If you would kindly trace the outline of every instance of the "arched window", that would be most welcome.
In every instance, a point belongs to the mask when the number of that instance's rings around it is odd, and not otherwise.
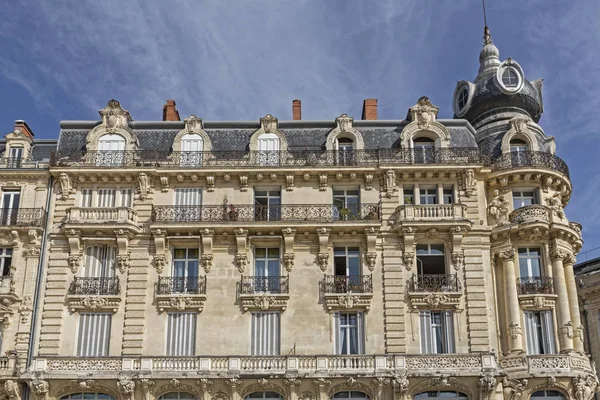
[[[519,138],[513,138],[510,142],[510,152],[511,162],[512,166],[516,167],[520,166],[525,165],[527,156],[528,146],[527,142]]]
[[[344,392],[339,392],[333,395],[332,398],[335,399],[345,399],[364,400],[370,400],[370,397],[366,394],[362,392],[356,391],[342,391]]]
[[[67,395],[64,396],[59,399],[61,400],[114,400],[116,399],[112,396],[102,393],[91,393],[87,392],[85,393],[75,393]]]
[[[435,152],[435,142],[433,139],[426,137],[418,137],[413,139],[414,163],[429,163],[434,162]]]
[[[528,149],[527,143],[524,140],[516,138],[510,141],[510,151],[518,153],[527,151]]]
[[[98,152],[96,156],[96,165],[101,166],[121,166],[124,161],[124,153],[126,141],[123,136],[116,134],[105,134],[98,139]]]
[[[193,400],[197,398],[192,394],[187,392],[186,392],[171,392],[163,395],[159,397],[159,400]]]
[[[354,165],[355,162],[354,157],[354,142],[351,138],[345,137],[340,137],[335,140],[336,160],[337,165],[344,165],[342,166],[350,165]]]
[[[201,135],[195,134],[188,134],[183,136],[181,140],[181,151],[180,166],[198,166],[202,165],[202,155],[204,145],[203,140]]]
[[[519,82],[519,78],[516,71],[512,68],[506,68],[502,73],[502,82],[506,88],[515,88],[518,86]]]
[[[541,390],[534,392],[531,396],[531,400],[542,400],[540,399],[549,400],[565,400],[565,396],[561,393],[559,391],[553,390]]]
[[[267,166],[278,165],[279,163],[280,141],[278,135],[271,133],[262,133],[258,138],[259,164]]]
[[[250,394],[245,397],[245,400],[253,399],[272,400],[283,400],[283,397],[278,393],[276,392],[266,391],[264,392],[254,392]]]
[[[465,394],[460,392],[452,391],[431,391],[427,392],[423,392],[413,396],[413,400],[421,400],[439,398],[450,399],[465,400],[469,400],[469,397]]]

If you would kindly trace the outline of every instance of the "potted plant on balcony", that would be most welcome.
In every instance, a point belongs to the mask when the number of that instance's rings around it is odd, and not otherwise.
[[[349,213],[350,215],[350,211],[348,208],[344,207],[343,207],[338,210],[340,217],[340,219],[345,220],[349,219],[348,218]]]
[[[404,199],[404,204],[407,205],[413,204],[412,203],[412,197],[408,196],[405,196]]]
[[[229,211],[227,212],[227,216],[229,221],[237,221],[238,219],[239,212],[238,212],[237,208],[235,208],[233,204],[230,204],[229,207]]]

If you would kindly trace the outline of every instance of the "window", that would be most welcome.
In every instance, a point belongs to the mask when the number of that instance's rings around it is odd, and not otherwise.
[[[80,205],[82,207],[96,207],[103,208],[126,207],[132,207],[132,188],[99,188],[95,191],[91,188],[81,188]]]
[[[444,187],[443,190],[443,203],[446,204],[454,204],[454,194],[453,187]]]
[[[365,400],[370,400],[369,396],[362,392],[354,391],[343,391],[345,392],[340,392],[336,393],[333,397],[333,399],[346,399]]]
[[[550,354],[556,353],[555,346],[554,331],[551,311],[524,311],[525,323],[525,329],[527,337],[527,350],[529,355]]]
[[[7,191],[9,190],[3,192],[1,205],[0,224],[3,225],[12,225],[17,223],[18,219],[18,214],[20,199],[20,190]]]
[[[520,190],[513,191],[513,205],[514,209],[518,209],[518,208],[531,205],[538,204],[537,193],[536,189],[524,189]]]
[[[173,250],[173,270],[172,274],[173,280],[172,293],[196,293],[198,289],[199,275],[199,250],[195,248],[182,248]]]
[[[510,142],[510,149],[511,153],[521,153],[527,151],[527,143],[524,141],[520,139],[512,139]]]
[[[432,139],[424,137],[421,137],[413,139],[414,157],[414,163],[429,163],[434,161],[435,149],[435,141]]]
[[[336,154],[336,161],[337,165],[354,165],[355,163],[354,144],[352,139],[343,137],[341,138],[337,138],[335,142]]]
[[[83,270],[83,277],[94,278],[110,278],[115,276],[115,270],[116,248],[111,246],[88,246],[86,249],[85,268]]]
[[[532,400],[538,400],[542,399],[549,400],[565,400],[565,396],[560,393],[559,391],[553,390],[541,390],[533,393],[530,398]]]
[[[359,189],[333,189],[333,220],[354,220],[360,218],[360,208]]]
[[[463,87],[460,91],[459,95],[458,96],[458,111],[462,110],[466,107],[468,99],[468,89],[467,87]]]
[[[335,346],[336,354],[364,354],[364,350],[363,313],[354,313],[338,312],[334,314],[335,322]]]
[[[265,133],[258,136],[259,165],[268,166],[279,165],[279,159],[280,143],[279,138],[276,134],[272,133]]]
[[[348,277],[360,275],[360,252],[359,247],[334,247],[334,272],[336,276],[343,276]]]
[[[12,264],[12,249],[10,248],[0,248],[0,276],[4,277],[10,275],[10,268]]]
[[[419,191],[420,197],[420,204],[426,205],[427,204],[437,204],[438,202],[437,195],[437,191],[436,187],[421,187]]]
[[[79,317],[79,330],[77,352],[77,356],[82,357],[100,357],[109,355],[109,346],[111,327],[111,314],[107,313],[81,313]]]
[[[280,355],[280,314],[277,312],[260,312],[251,314],[251,355]]]
[[[412,185],[410,186],[405,186],[403,187],[404,197],[404,204],[414,204],[414,190]]]
[[[254,248],[255,279],[255,292],[269,292],[280,293],[280,248]]]
[[[193,356],[195,352],[196,330],[196,313],[168,313],[166,353],[167,356]]]
[[[502,73],[502,82],[506,88],[515,88],[518,86],[519,82],[519,77],[516,71],[512,68],[505,68],[503,72]]]
[[[542,276],[541,265],[541,252],[539,248],[519,248],[518,251],[519,260],[520,276],[522,278],[534,278]]]
[[[421,400],[437,398],[451,399],[464,400],[469,400],[469,397],[465,394],[460,392],[450,391],[430,391],[428,392],[423,392],[412,396],[413,400]]]
[[[276,221],[281,219],[281,194],[280,190],[255,190],[255,221]]]
[[[59,399],[62,400],[84,400],[82,399],[89,400],[116,400],[111,396],[106,394],[100,393],[93,393],[88,392],[84,393],[75,393],[67,395],[64,396]]]
[[[20,168],[21,166],[23,152],[23,148],[21,147],[11,147],[10,149],[8,163],[7,167],[10,168]]]
[[[175,188],[175,214],[174,216],[176,221],[184,222],[189,221],[202,221],[202,214],[201,205],[202,197],[202,193],[200,188]]]
[[[443,354],[454,353],[454,338],[453,315],[451,311],[421,311],[419,315],[420,317],[421,341],[421,350],[422,354]]]
[[[98,141],[98,152],[96,156],[96,165],[101,166],[121,166],[124,161],[125,139],[121,135],[115,134],[104,134]]]
[[[420,275],[426,275],[445,274],[446,272],[445,260],[444,245],[442,244],[416,244],[417,264],[417,273]]]
[[[159,400],[189,400],[196,399],[196,398],[193,394],[186,392],[171,392],[163,395],[159,397]]]
[[[283,400],[283,397],[279,394],[275,392],[271,392],[267,391],[268,392],[256,392],[252,393],[245,397],[245,400],[255,399],[272,400]]]
[[[180,166],[201,166],[202,162],[203,140],[201,136],[197,134],[188,134],[182,137],[181,143]]]

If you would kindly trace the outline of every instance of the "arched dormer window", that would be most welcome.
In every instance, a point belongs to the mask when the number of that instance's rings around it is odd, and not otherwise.
[[[279,165],[280,153],[280,143],[279,136],[274,133],[263,133],[258,136],[258,148],[259,164],[267,166],[275,165]]]
[[[350,138],[346,137],[339,137],[335,139],[336,160],[336,164],[345,166],[350,165],[354,165],[355,163],[354,141]]]
[[[528,150],[528,146],[526,142],[524,140],[517,138],[515,138],[510,141],[510,152],[513,153],[519,153],[524,152]]]
[[[118,134],[105,134],[98,139],[98,152],[96,158],[96,165],[101,166],[119,166],[123,165],[124,159],[126,141],[124,137]]]
[[[202,166],[202,157],[204,146],[203,139],[201,135],[192,133],[184,135],[181,139],[181,147],[180,166]]]
[[[436,142],[432,138],[420,136],[412,140],[412,145],[414,157],[414,161],[417,163],[430,163],[435,162],[435,154]]]
[[[194,115],[192,115],[184,120],[185,128],[178,132],[173,141],[172,148],[173,152],[171,156],[173,160],[183,167],[198,167],[210,161],[210,154],[212,147],[210,138],[203,128],[203,123],[201,119]]]

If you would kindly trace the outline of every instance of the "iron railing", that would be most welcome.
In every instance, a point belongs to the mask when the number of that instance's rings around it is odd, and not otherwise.
[[[540,168],[554,170],[563,174],[569,178],[569,170],[567,165],[562,159],[555,155],[547,152],[533,151],[524,151],[522,152],[516,152],[506,153],[492,159],[491,167],[493,171],[503,170],[522,167],[538,167]]]
[[[242,276],[240,287],[240,294],[245,295],[249,295],[257,293],[262,293],[285,294],[289,293],[289,277],[285,276]]]
[[[106,295],[120,295],[120,285],[118,277],[75,277],[70,286],[69,291],[69,295],[97,295],[101,296]]]
[[[250,205],[235,205],[231,204],[198,206],[187,206],[159,205],[153,206],[152,221],[160,223],[171,222],[235,222],[239,221],[248,222],[280,221],[311,222],[356,221],[377,221],[381,219],[379,203],[364,203],[346,208],[339,208],[330,204],[290,205],[260,205],[256,204]]]
[[[519,295],[534,294],[554,294],[553,285],[553,279],[550,277],[526,277],[518,279],[517,288]]]
[[[323,293],[340,293],[340,294],[352,292],[353,293],[372,293],[373,290],[372,285],[372,275],[326,275],[321,283]]]
[[[408,290],[411,292],[458,292],[461,288],[460,283],[456,274],[413,274],[408,283]]]
[[[509,222],[514,223],[521,224],[519,223],[540,222],[549,222],[550,214],[550,208],[546,206],[542,205],[527,205],[519,208],[513,211],[509,215]]]
[[[165,295],[182,293],[193,294],[206,294],[206,276],[189,276],[187,277],[160,277],[157,286],[157,295]]]
[[[46,211],[41,208],[29,208],[7,209],[0,209],[0,225],[9,226],[44,226],[46,219]]]

